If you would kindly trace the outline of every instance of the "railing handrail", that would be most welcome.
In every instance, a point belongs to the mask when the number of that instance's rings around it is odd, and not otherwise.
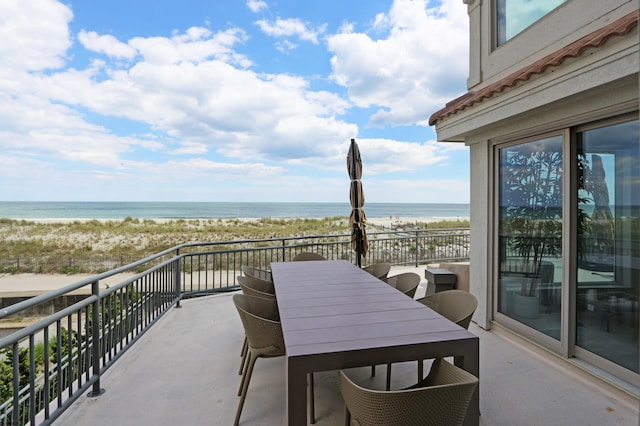
[[[25,311],[90,285],[90,292],[77,301],[23,329],[0,339],[0,348],[12,348],[10,357],[13,364],[13,397],[0,402],[0,424],[6,424],[8,418],[14,424],[36,423],[34,409],[43,419],[42,424],[50,424],[91,386],[90,396],[101,395],[100,376],[129,348],[171,307],[179,307],[181,297],[238,289],[235,280],[241,265],[247,263],[265,267],[272,261],[286,261],[302,249],[323,252],[334,258],[353,259],[349,233],[328,235],[296,236],[262,239],[183,243],[125,265],[81,279],[76,282],[0,309],[0,319]],[[469,231],[466,227],[457,229],[393,230],[368,233],[369,247],[368,264],[393,259],[392,264],[406,264],[437,259],[468,259]],[[17,377],[20,348],[28,340],[30,384],[23,386]],[[35,337],[41,334],[44,338],[46,372],[43,380],[38,374],[38,367],[34,365]],[[117,274],[131,271],[141,267],[146,269],[105,288],[100,288],[100,282]],[[55,347],[52,354],[48,353],[49,328],[55,325]],[[62,343],[60,333],[67,329],[67,343]]]
[[[138,266],[143,265],[174,251],[181,246],[177,246],[152,255],[138,261],[101,273],[90,276],[70,284],[34,297],[7,307],[0,310],[0,319],[17,313],[27,308],[44,303],[91,284],[96,281],[100,281],[104,279],[120,273],[126,272]]]

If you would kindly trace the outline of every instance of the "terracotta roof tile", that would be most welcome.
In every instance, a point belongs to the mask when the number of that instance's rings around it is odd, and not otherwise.
[[[442,109],[434,113],[429,120],[429,125],[433,125],[442,119],[482,101],[519,83],[530,79],[534,75],[544,73],[547,68],[557,66],[563,63],[566,59],[578,57],[587,49],[602,46],[610,37],[626,34],[638,25],[639,12],[635,11],[589,34],[557,51],[494,83],[476,92],[469,92],[451,101]]]

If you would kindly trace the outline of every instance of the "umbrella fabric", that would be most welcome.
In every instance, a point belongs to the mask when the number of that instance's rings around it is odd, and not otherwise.
[[[347,157],[347,167],[349,175],[352,181],[356,180],[360,180],[362,175],[362,164],[359,149],[355,140],[352,139],[352,143],[349,150]]]
[[[350,216],[349,222],[352,229],[352,236],[351,240],[353,249],[357,252],[358,260],[358,267],[361,263],[360,256],[365,256],[368,249],[368,242],[365,229],[366,216],[363,209],[365,199],[362,184],[360,180],[362,175],[362,162],[358,146],[354,139],[351,139],[351,143],[347,158],[347,167],[349,175],[351,179],[350,190],[350,199],[352,210]]]
[[[363,223],[359,225],[359,231],[353,230],[351,238],[351,244],[354,251],[358,252],[358,245],[360,244],[361,248],[360,249],[360,254],[365,257],[368,250],[368,239],[366,233],[365,224]],[[361,238],[359,243],[358,238]]]
[[[363,189],[361,181],[357,180],[351,182],[350,200],[352,208],[362,208],[364,205],[364,196]]]

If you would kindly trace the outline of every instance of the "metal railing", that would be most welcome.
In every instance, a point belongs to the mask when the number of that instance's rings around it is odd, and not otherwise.
[[[34,308],[73,293],[84,292],[86,297],[0,340],[0,425],[51,424],[76,400],[87,392],[92,396],[101,395],[100,376],[171,307],[179,307],[181,298],[237,289],[236,279],[243,264],[266,270],[271,262],[288,261],[303,250],[317,252],[329,259],[355,260],[355,254],[351,248],[350,235],[338,235],[183,244],[101,274],[96,275],[67,286],[0,309],[0,320],[12,320],[21,317]],[[466,229],[373,233],[369,234],[369,251],[364,259],[365,264],[387,262],[398,265],[413,264],[417,265],[435,261],[468,259],[469,233]],[[127,271],[131,276],[111,287],[101,286],[105,279]]]

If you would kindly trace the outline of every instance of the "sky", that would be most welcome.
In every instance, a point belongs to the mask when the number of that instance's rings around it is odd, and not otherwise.
[[[1,0],[0,9],[0,201],[217,201],[348,202],[349,180],[345,161],[351,138],[357,139],[363,163],[362,182],[367,203],[469,203],[469,153],[464,144],[436,142],[435,129],[427,124],[430,116],[451,100],[466,92],[468,69],[468,15],[463,0],[334,0],[312,1],[286,0]]]

